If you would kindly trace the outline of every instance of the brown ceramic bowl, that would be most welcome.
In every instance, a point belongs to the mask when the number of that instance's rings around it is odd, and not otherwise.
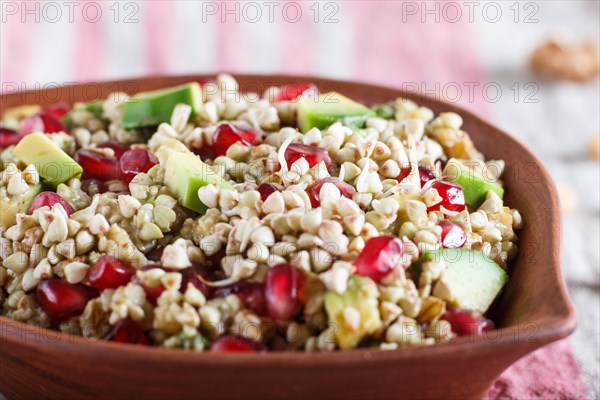
[[[495,319],[499,329],[484,337],[464,337],[454,342],[424,347],[409,347],[391,351],[359,349],[345,352],[307,354],[287,352],[263,354],[211,354],[90,341],[0,318],[0,390],[8,399],[27,398],[236,398],[242,399],[375,398],[481,398],[503,370],[520,358],[535,349],[569,335],[575,328],[576,318],[561,276],[560,265],[560,237],[561,225],[557,195],[550,177],[537,158],[515,139],[472,114],[452,105],[386,88],[362,84],[302,77],[266,76],[238,76],[242,90],[257,92],[269,85],[298,81],[316,82],[322,91],[333,89],[367,104],[382,102],[401,96],[413,99],[437,112],[456,111],[464,117],[465,127],[481,151],[489,158],[505,159],[507,168],[504,174],[507,203],[522,213],[526,228],[519,234],[519,256],[511,265],[510,279],[495,308]],[[208,75],[143,79],[47,89],[42,91],[1,95],[0,103],[2,109],[22,104],[47,104],[58,101],[74,102],[103,97],[116,90],[131,92],[160,88],[195,80],[207,80]]]

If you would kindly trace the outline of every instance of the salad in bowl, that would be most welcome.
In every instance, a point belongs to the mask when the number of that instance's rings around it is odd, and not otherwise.
[[[234,77],[222,73],[214,82],[197,82],[129,96],[121,92],[93,102],[48,107],[26,106],[5,110],[0,127],[0,313],[8,318],[92,339],[202,351],[327,351],[369,347],[388,349],[449,341],[459,336],[483,334],[494,326],[487,313],[509,278],[509,263],[517,254],[517,231],[524,225],[519,211],[503,204],[503,160],[486,160],[462,128],[462,116],[452,112],[437,114],[403,97],[369,107],[336,92],[322,93],[309,82],[270,87],[263,93],[242,93]]]

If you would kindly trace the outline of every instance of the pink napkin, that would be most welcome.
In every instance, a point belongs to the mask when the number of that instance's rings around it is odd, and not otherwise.
[[[492,387],[486,396],[485,400],[503,399],[587,399],[586,390],[578,365],[574,358],[569,340],[565,339],[549,345],[530,354],[520,360],[505,371]]]

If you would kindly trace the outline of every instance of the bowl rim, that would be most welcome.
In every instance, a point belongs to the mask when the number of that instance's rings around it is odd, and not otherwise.
[[[562,223],[559,217],[555,222],[557,229],[549,233],[548,242],[556,244],[555,261],[552,266],[553,277],[559,290],[558,297],[564,306],[564,310],[524,324],[507,326],[477,337],[461,337],[449,342],[437,343],[433,345],[400,347],[394,350],[383,350],[376,348],[362,348],[330,352],[299,352],[291,351],[255,353],[222,353],[182,351],[155,346],[142,346],[87,339],[81,336],[67,334],[47,328],[42,328],[0,316],[0,342],[33,346],[40,343],[67,351],[84,351],[113,356],[143,357],[168,362],[191,363],[195,365],[235,365],[239,364],[261,366],[285,360],[287,366],[312,365],[316,363],[328,365],[353,364],[366,364],[384,361],[417,360],[436,358],[443,354],[482,354],[494,352],[501,348],[513,348],[519,344],[523,354],[549,343],[570,336],[577,324],[577,318],[561,272],[560,250]],[[235,77],[263,82],[275,81],[279,84],[297,82],[314,82],[318,85],[326,83],[350,87],[360,87],[366,90],[394,93],[394,96],[420,101],[426,96],[428,102],[458,113],[466,120],[476,120],[487,128],[497,130],[511,146],[517,147],[539,166],[539,172],[542,183],[547,189],[549,211],[559,211],[559,202],[556,188],[548,172],[537,156],[519,140],[470,111],[457,105],[416,93],[410,93],[397,88],[353,81],[330,79],[325,77],[271,74],[242,74],[234,73]],[[126,85],[132,82],[151,82],[155,80],[192,81],[204,81],[215,78],[216,74],[200,74],[196,75],[169,75],[102,81],[93,81],[69,85],[53,86],[52,90],[62,91],[81,86],[107,84]],[[0,110],[4,109],[5,104],[10,98],[38,93],[45,89],[0,94]],[[532,324],[536,325],[535,338],[521,337],[518,330]],[[35,340],[27,340],[33,336]]]

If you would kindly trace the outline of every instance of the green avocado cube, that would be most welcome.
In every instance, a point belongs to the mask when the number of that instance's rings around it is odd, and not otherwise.
[[[83,171],[82,167],[43,133],[36,132],[24,136],[13,150],[13,154],[28,165],[34,164],[42,179],[55,187],[61,183],[65,183],[70,179],[76,177],[80,177]]]
[[[0,226],[4,228],[8,228],[16,223],[16,213],[27,213],[32,201],[42,190],[42,184],[36,184],[34,185],[29,185],[29,188],[27,192],[15,199],[14,197],[6,197],[4,194],[0,195]]]
[[[444,171],[444,176],[449,180],[455,182],[461,186],[463,190],[466,204],[475,210],[485,201],[488,191],[493,191],[501,198],[503,198],[504,190],[497,180],[492,180],[477,173],[457,159],[452,158],[448,161]]]
[[[319,129],[325,129],[340,120],[344,125],[354,128],[362,128],[368,118],[376,117],[376,113],[371,109],[336,92],[329,92],[313,98],[305,96],[300,98],[298,102],[298,127],[304,133],[315,127]]]
[[[439,262],[443,261],[447,267],[433,288],[433,295],[445,300],[454,307],[478,312],[485,313],[508,280],[508,275],[499,265],[485,256],[482,252],[465,249],[442,249],[431,252],[427,252],[422,256],[424,262],[431,261]]]
[[[192,106],[192,116],[196,115],[202,103],[202,92],[199,84],[195,82],[184,85],[155,91],[140,93],[132,97],[125,102],[123,106],[122,128],[127,129],[131,129],[155,126],[170,121],[173,110],[177,104],[186,104]]]
[[[362,339],[378,332],[382,326],[377,300],[379,293],[377,286],[370,278],[354,275],[349,278],[347,288],[345,292],[341,294],[331,290],[326,293],[325,298],[325,309],[334,333],[334,337],[338,345],[342,349],[347,349],[356,347]],[[358,325],[355,327],[349,326],[344,316],[345,310],[350,307],[354,308],[358,313],[360,317]]]
[[[201,202],[198,196],[198,189],[203,186],[210,184],[215,184],[225,188],[233,189],[233,186],[226,182],[223,178],[202,162],[198,156],[192,153],[180,152],[172,152],[168,157],[166,162],[164,182],[169,189],[179,200],[183,206],[199,213],[203,214],[207,211],[207,206]]]

